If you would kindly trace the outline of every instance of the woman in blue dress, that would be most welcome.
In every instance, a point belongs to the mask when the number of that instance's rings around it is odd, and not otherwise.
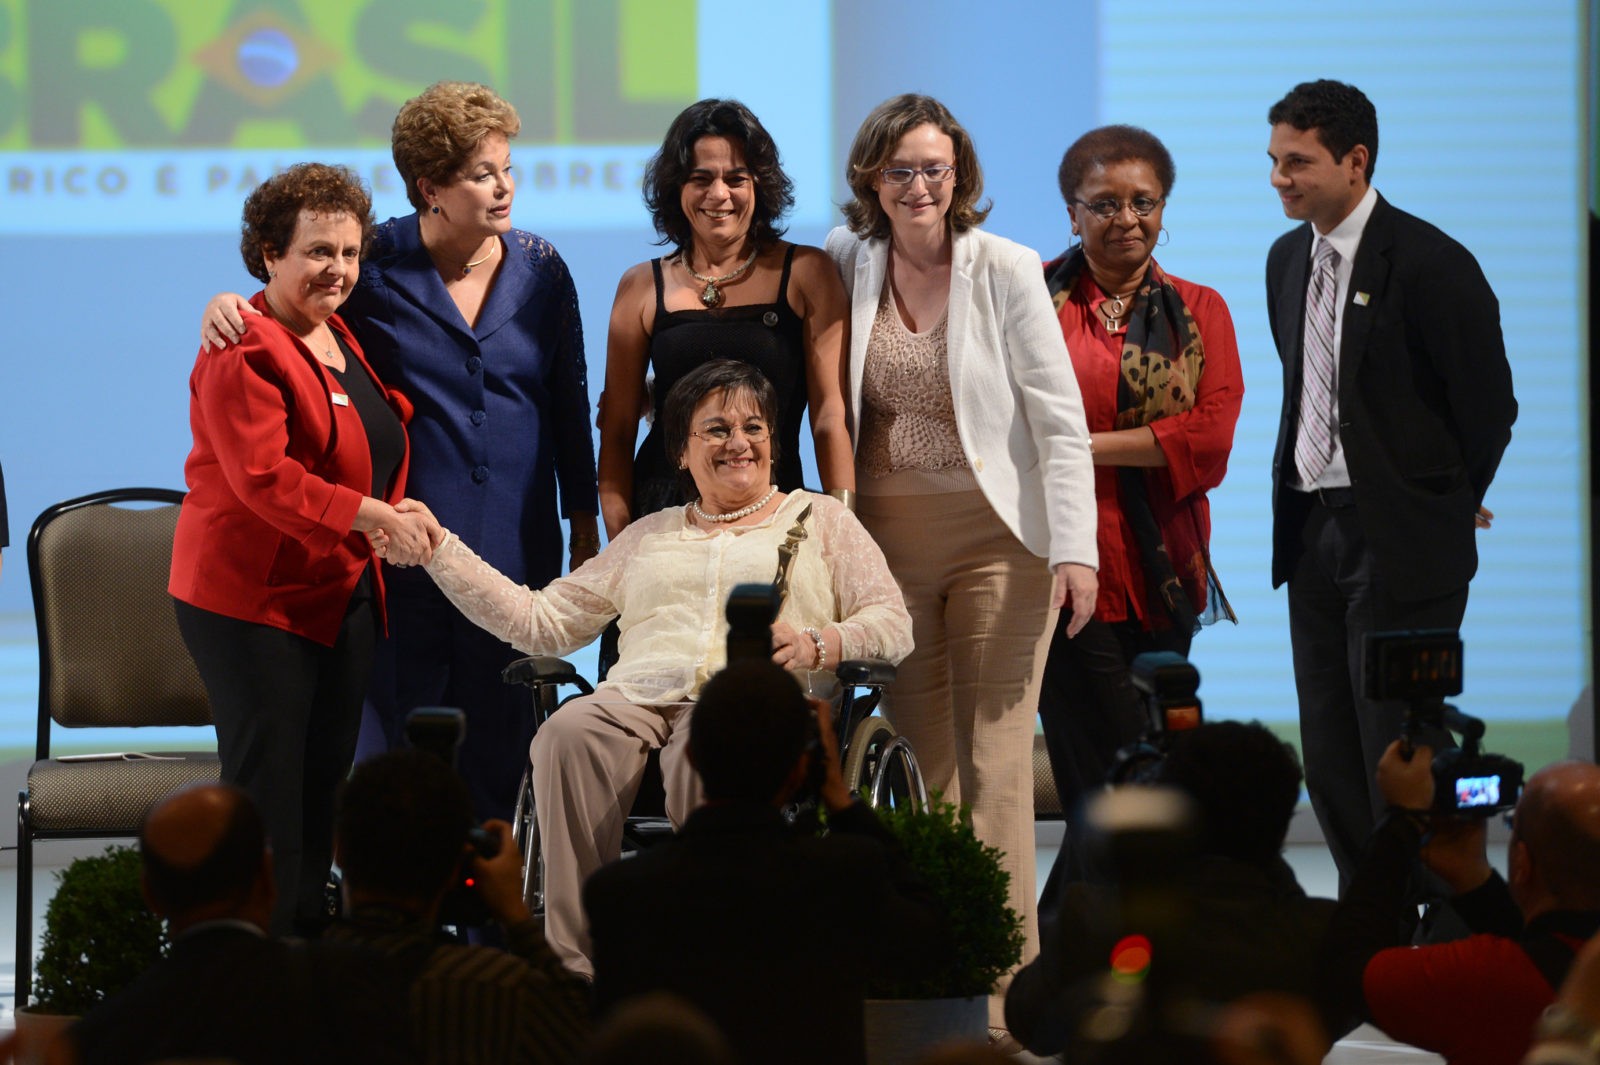
[[[563,572],[562,516],[571,522],[570,565],[574,568],[598,552],[596,478],[585,360],[576,292],[565,263],[548,241],[510,225],[515,188],[508,144],[521,128],[515,108],[484,85],[441,81],[406,103],[393,123],[392,154],[415,212],[378,225],[357,285],[341,311],[379,376],[414,402],[409,490],[514,581],[541,588]],[[366,755],[398,744],[405,714],[418,705],[463,707],[469,720],[459,759],[479,816],[509,818],[534,726],[525,694],[499,683],[499,671],[517,652],[461,618],[425,575],[412,569],[389,576],[389,638],[379,651],[360,749]],[[202,341],[220,345],[236,338],[250,309],[231,293],[213,299],[203,320]]]

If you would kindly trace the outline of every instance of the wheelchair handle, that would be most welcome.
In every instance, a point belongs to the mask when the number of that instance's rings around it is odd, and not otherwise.
[[[888,661],[880,659],[853,659],[840,662],[834,672],[842,686],[879,687],[894,683],[897,672],[896,667]]]
[[[576,686],[585,694],[593,693],[593,686],[578,673],[576,667],[566,660],[552,656],[530,656],[513,661],[501,671],[501,680],[508,684],[520,684],[531,687],[568,684]]]

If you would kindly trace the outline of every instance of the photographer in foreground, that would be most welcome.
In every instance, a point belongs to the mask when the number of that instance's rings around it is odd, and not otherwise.
[[[1433,816],[1435,789],[1431,748],[1417,745],[1408,756],[1401,741],[1393,742],[1380,760],[1375,779],[1390,809],[1373,834],[1330,927],[1324,964],[1328,1004],[1335,1016],[1358,1014],[1397,1039],[1443,1055],[1452,1065],[1514,1062],[1527,1050],[1538,1016],[1552,1001],[1578,947],[1600,927],[1600,768],[1588,763],[1561,762],[1532,775],[1514,811],[1506,879],[1490,868],[1486,848],[1486,822],[1481,818]],[[1417,856],[1450,887],[1452,906],[1475,934],[1463,940],[1409,948],[1408,889]]]
[[[1171,832],[1173,846],[1161,847],[1163,868],[1143,877],[1120,861],[1115,887],[1081,882],[1068,883],[1061,897],[1058,926],[1043,942],[1040,957],[1016,975],[1006,999],[1008,1028],[1034,1053],[1053,1054],[1078,1044],[1085,1015],[1099,1002],[1092,981],[1104,974],[1117,937],[1140,932],[1156,940],[1145,997],[1159,1028],[1164,1010],[1176,1003],[1198,1004],[1204,1012],[1258,990],[1312,995],[1316,988],[1316,960],[1335,902],[1307,897],[1281,853],[1299,795],[1302,772],[1294,751],[1260,724],[1223,721],[1165,734],[1166,755],[1143,779],[1183,794],[1190,801],[1196,821],[1193,832]],[[1068,1060],[1095,1056],[1083,1047]],[[1187,847],[1192,853],[1183,859],[1173,853]],[[1106,928],[1118,930],[1108,941]]]
[[[429,751],[412,749],[389,752],[359,765],[342,791],[336,824],[336,857],[342,872],[346,917],[329,928],[324,938],[355,941],[386,955],[407,983],[413,1036],[424,1061],[468,1063],[562,1063],[574,1061],[590,1029],[587,985],[560,965],[522,899],[521,859],[507,823],[489,820],[483,828],[498,841],[498,852],[488,859],[472,852],[467,839],[474,820],[466,785],[448,763]],[[439,931],[440,906],[468,872],[489,914],[505,929],[509,950],[446,941]]]
[[[869,975],[911,975],[939,962],[949,937],[941,910],[903,858],[896,840],[845,784],[826,703],[807,700],[792,676],[771,661],[749,659],[733,662],[704,686],[689,726],[688,757],[702,779],[707,802],[691,814],[676,837],[595,872],[582,896],[594,945],[596,1000],[602,1013],[635,996],[663,990],[682,996],[705,1013],[725,1033],[738,1061],[752,1065],[860,1065],[864,1062],[863,1005]],[[781,809],[820,777],[819,798],[827,813],[828,835],[820,838],[785,824]]]

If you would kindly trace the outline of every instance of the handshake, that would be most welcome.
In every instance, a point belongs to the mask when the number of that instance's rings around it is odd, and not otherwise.
[[[360,505],[353,528],[366,535],[377,556],[398,567],[426,564],[445,538],[445,531],[425,504],[413,499],[407,498],[392,506],[382,500],[366,496]]]

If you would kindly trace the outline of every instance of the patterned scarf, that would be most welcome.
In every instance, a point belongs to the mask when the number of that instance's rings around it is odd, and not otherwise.
[[[1134,428],[1192,409],[1205,362],[1203,341],[1191,312],[1159,266],[1152,261],[1133,299],[1123,343],[1116,429]],[[1046,280],[1057,312],[1071,298],[1086,262],[1081,244],[1046,266]]]

